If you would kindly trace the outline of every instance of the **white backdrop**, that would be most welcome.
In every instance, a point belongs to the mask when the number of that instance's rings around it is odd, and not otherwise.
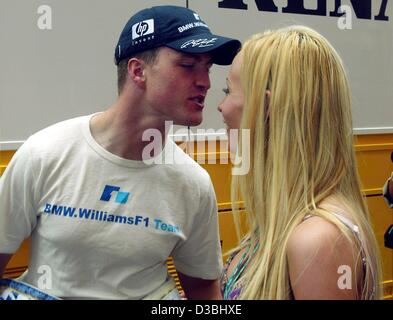
[[[165,4],[185,6],[186,0],[44,0],[0,0],[0,148],[5,149],[14,149],[31,134],[53,123],[70,118],[104,110],[114,102],[117,96],[117,71],[114,62],[114,51],[120,34],[125,24],[134,13],[146,7]],[[36,11],[43,3],[52,9],[52,30],[41,30],[37,23],[41,15]]]
[[[254,33],[269,29],[273,29],[294,24],[306,25],[317,30],[327,38],[341,55],[348,73],[353,96],[354,132],[358,134],[393,132],[393,0],[361,0],[356,2],[364,4],[369,1],[372,3],[372,20],[357,19],[350,0],[342,0],[340,5],[346,5],[351,8],[352,16],[352,29],[341,30],[338,26],[338,17],[330,17],[329,13],[335,9],[335,0],[306,0],[302,1],[286,0],[273,0],[279,12],[258,11],[255,0],[233,1],[237,3],[242,2],[248,6],[247,10],[231,9],[218,7],[218,1],[208,0],[189,0],[190,8],[198,11],[203,18],[210,23],[212,29],[219,33],[223,33],[240,39],[242,42]],[[216,110],[217,105],[223,96],[221,89],[225,84],[226,70],[215,70],[212,75],[214,85],[211,90],[208,102],[209,108],[203,124],[204,127],[216,127],[221,125],[222,121]],[[308,9],[317,9],[318,2],[326,2],[326,11],[329,16],[318,16],[283,13],[282,8],[287,6],[288,2],[304,3],[304,7]],[[389,21],[377,21],[374,17],[379,14],[381,6],[385,1],[387,3],[386,11]],[[258,2],[273,2],[263,0]]]
[[[114,48],[124,24],[133,13],[145,7],[166,4],[187,6],[197,11],[213,32],[246,40],[252,33],[293,24],[303,24],[316,29],[328,38],[342,56],[348,72],[353,93],[355,133],[393,132],[393,9],[392,0],[372,0],[372,10],[371,19],[358,19],[352,9],[352,29],[341,30],[338,26],[338,18],[328,14],[335,9],[336,0],[303,0],[305,9],[314,10],[322,3],[326,2],[326,15],[318,16],[299,14],[283,13],[282,8],[295,0],[230,0],[235,3],[241,3],[247,6],[247,10],[224,8],[219,7],[220,0],[112,0],[27,0],[0,0],[0,149],[15,149],[31,134],[53,123],[77,116],[104,110],[116,100],[116,70],[113,60]],[[228,67],[214,66],[211,73],[212,85],[206,104],[204,121],[199,128],[218,130],[224,126],[217,110],[218,104],[223,97],[222,89],[225,85],[225,79]],[[42,15],[36,11],[43,3],[52,9],[52,30],[41,30],[36,23]],[[255,3],[274,3],[279,12],[259,11]],[[383,3],[387,4],[385,13],[389,21],[374,20]],[[352,7],[351,0],[344,0],[340,4]],[[364,4],[370,0],[361,0]]]

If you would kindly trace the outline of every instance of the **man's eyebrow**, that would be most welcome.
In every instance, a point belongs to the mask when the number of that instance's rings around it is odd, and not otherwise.
[[[182,54],[182,58],[191,58],[198,61],[198,62],[203,60],[202,55],[202,54],[183,53]],[[211,57],[207,62],[207,64],[213,64],[213,57]]]

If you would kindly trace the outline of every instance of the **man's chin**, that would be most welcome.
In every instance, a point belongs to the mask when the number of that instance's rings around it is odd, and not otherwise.
[[[202,122],[202,118],[197,118],[199,119],[188,119],[188,120],[176,123],[176,122],[173,124],[178,125],[193,127],[200,125]]]

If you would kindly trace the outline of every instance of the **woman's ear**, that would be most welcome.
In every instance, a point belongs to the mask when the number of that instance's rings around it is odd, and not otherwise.
[[[269,89],[265,91],[267,92],[265,94],[267,99],[265,99],[269,102],[268,103],[270,102],[271,92]]]
[[[269,109],[270,104],[271,92],[270,90],[266,90],[265,95],[265,111],[264,109],[265,113],[265,118],[267,122],[269,118],[270,107]]]
[[[128,62],[127,69],[128,67],[128,75],[133,82],[138,86],[140,87],[144,87],[146,79],[145,74],[145,64],[140,60],[136,58],[130,58]]]

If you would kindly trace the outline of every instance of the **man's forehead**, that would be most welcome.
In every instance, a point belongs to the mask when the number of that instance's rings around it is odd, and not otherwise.
[[[212,63],[213,57],[214,56],[210,53],[196,54],[187,53],[174,50],[170,48],[164,47],[161,50],[161,52],[165,53],[165,51],[175,57],[180,59],[182,58],[189,59],[193,59],[199,62],[201,62]]]

